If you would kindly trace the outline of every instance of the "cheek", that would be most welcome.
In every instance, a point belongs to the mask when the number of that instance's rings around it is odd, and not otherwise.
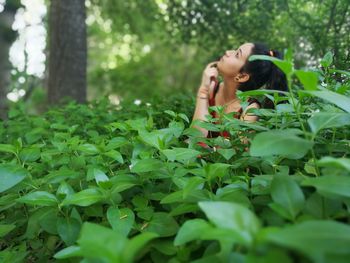
[[[218,69],[221,73],[229,75],[234,75],[238,73],[243,65],[243,63],[242,62],[238,60],[233,60],[235,61],[226,61],[223,63],[219,63]]]
[[[239,73],[240,70],[243,65],[241,61],[237,60],[236,60],[232,62],[228,65],[229,70],[233,73],[235,74]]]
[[[235,73],[239,73],[241,69],[244,65],[244,64],[241,60],[237,60],[234,66],[234,69]]]

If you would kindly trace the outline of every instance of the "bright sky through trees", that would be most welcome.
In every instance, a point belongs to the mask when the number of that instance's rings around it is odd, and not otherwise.
[[[11,48],[10,53],[10,59],[13,65],[20,71],[26,71],[28,74],[42,77],[45,70],[45,60],[46,58],[44,53],[46,37],[46,30],[42,21],[47,11],[43,0],[22,0],[23,8],[18,9],[13,26],[14,30],[18,31],[19,35],[17,39]]]

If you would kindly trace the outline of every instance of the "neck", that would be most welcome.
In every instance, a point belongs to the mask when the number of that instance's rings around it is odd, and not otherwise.
[[[224,78],[224,85],[222,90],[222,94],[223,102],[226,103],[227,103],[233,100],[237,99],[236,92],[238,88],[238,82],[236,82],[232,79],[234,78]]]

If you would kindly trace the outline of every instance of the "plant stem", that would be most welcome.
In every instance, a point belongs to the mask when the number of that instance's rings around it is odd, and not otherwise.
[[[292,74],[288,74],[287,77],[288,84],[288,88],[292,102],[294,110],[295,110],[298,120],[303,131],[304,135],[305,138],[310,139],[308,135],[302,120],[301,117],[299,110],[296,104],[294,96],[291,88],[292,82],[291,80]],[[311,154],[315,168],[316,174],[318,177],[320,174],[319,169],[316,162],[316,158],[313,147],[311,149]],[[313,144],[314,142],[314,140],[310,140],[312,141]]]

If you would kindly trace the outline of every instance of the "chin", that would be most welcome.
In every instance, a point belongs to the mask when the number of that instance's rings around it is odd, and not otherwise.
[[[221,67],[221,62],[220,60],[217,64],[217,69],[219,70]]]

